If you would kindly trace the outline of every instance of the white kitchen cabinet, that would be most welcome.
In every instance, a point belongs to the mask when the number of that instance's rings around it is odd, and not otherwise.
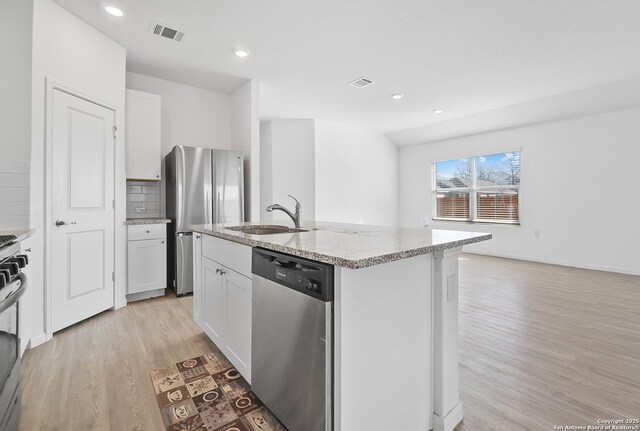
[[[246,246],[200,234],[195,234],[194,245],[194,319],[250,384],[251,380],[251,341],[252,291],[250,273],[251,248]],[[223,260],[227,265],[212,259],[212,257]],[[239,268],[243,273],[237,272]]]
[[[202,318],[202,328],[209,337],[221,350],[223,346],[224,329],[223,327],[225,310],[224,311],[223,282],[222,277],[220,273],[222,265],[203,257],[202,260],[202,295],[201,300]]]
[[[127,301],[133,301],[162,295],[166,286],[166,224],[156,225],[128,225],[127,255]]]
[[[228,358],[244,376],[250,376],[251,362],[251,335],[252,313],[252,280],[225,267],[221,268],[224,307],[224,334],[223,343]],[[250,382],[250,377],[246,379]]]
[[[126,89],[126,175],[127,179],[148,180],[161,180],[161,96],[139,91]]]

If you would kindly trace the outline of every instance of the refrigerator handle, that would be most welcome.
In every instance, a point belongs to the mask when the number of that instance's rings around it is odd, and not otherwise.
[[[205,211],[206,223],[215,223],[215,220],[212,219],[212,207],[211,209],[212,203],[212,191],[210,187],[206,187],[205,190]]]
[[[208,159],[205,164],[205,209],[204,207],[205,215],[205,224],[214,223],[218,222],[214,218],[213,211],[213,207],[214,203],[213,198],[213,190],[215,190],[215,178],[213,168],[214,153],[212,149],[207,151]]]

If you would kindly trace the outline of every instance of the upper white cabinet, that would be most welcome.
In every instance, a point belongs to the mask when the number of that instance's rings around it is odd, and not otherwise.
[[[161,180],[161,96],[139,91],[126,89],[126,175],[128,179],[151,180]]]

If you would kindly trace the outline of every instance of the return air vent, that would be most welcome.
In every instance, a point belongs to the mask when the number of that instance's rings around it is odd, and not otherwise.
[[[370,79],[365,77],[362,77],[348,83],[350,85],[357,88],[362,88],[366,86],[370,85],[374,83],[374,81]]]
[[[161,36],[175,41],[180,42],[184,36],[184,33],[166,26],[159,23],[153,23],[151,30],[152,33],[158,36]]]

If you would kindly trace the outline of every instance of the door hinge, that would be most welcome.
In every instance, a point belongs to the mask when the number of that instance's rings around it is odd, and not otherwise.
[[[116,133],[118,129],[116,128],[118,127],[114,125],[113,128],[113,138],[116,139]]]
[[[116,283],[115,282],[115,272],[112,272],[112,282]]]

